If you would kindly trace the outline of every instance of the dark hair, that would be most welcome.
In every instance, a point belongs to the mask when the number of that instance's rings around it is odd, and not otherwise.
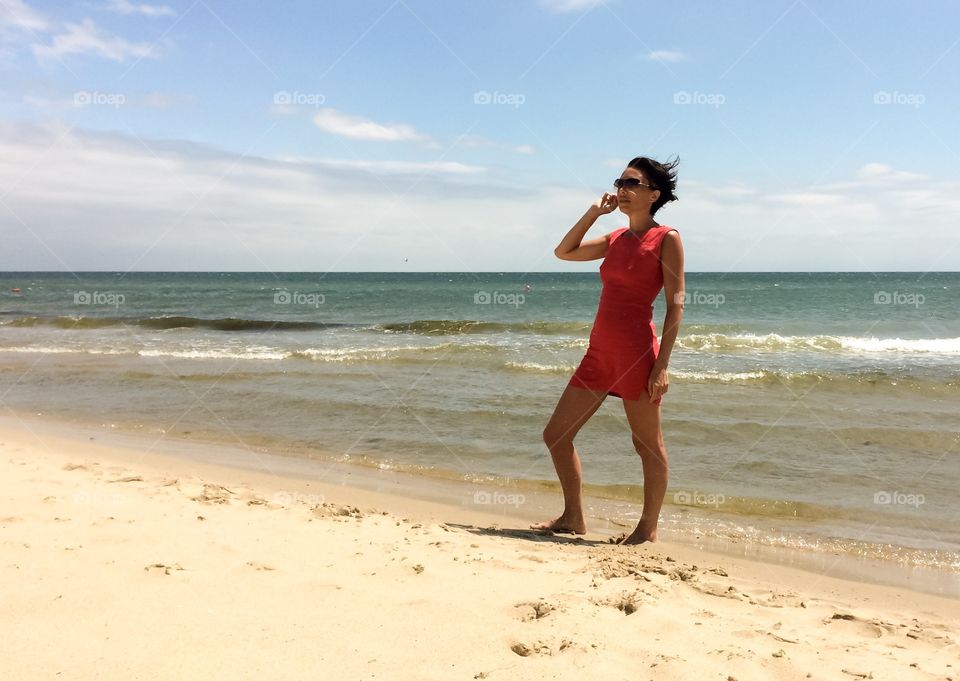
[[[679,164],[678,156],[672,161],[661,163],[647,157],[640,157],[632,158],[627,167],[641,171],[648,182],[660,191],[660,196],[651,206],[650,212],[652,216],[666,203],[679,199],[675,194],[677,175],[676,169]]]

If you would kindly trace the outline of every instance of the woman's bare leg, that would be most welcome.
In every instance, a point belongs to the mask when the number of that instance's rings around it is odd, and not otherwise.
[[[567,384],[543,433],[543,439],[550,452],[564,494],[564,510],[561,516],[550,521],[531,525],[532,529],[573,532],[579,534],[587,532],[583,510],[581,486],[582,477],[580,460],[573,443],[574,438],[582,427],[597,410],[606,398],[606,393],[588,390]]]
[[[621,543],[628,544],[636,544],[657,541],[657,525],[668,482],[668,463],[667,454],[662,435],[660,405],[649,403],[649,398],[639,400],[623,400],[624,408],[631,429],[634,448],[642,459],[644,486],[644,502],[641,518],[635,530]]]

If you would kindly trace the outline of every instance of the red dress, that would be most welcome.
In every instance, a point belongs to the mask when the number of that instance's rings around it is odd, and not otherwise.
[[[660,348],[653,318],[653,304],[663,286],[663,274],[660,256],[661,241],[673,227],[658,225],[638,236],[626,227],[618,229],[611,234],[607,252],[599,269],[602,283],[602,290],[597,315],[591,332],[587,351],[569,382],[573,386],[604,392],[628,400],[650,399],[647,389],[648,378]]]

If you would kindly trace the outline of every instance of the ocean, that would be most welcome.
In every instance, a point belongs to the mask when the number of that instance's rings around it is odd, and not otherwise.
[[[541,433],[567,381],[583,355],[601,291],[596,271],[571,273],[0,273],[0,402],[13,412],[37,413],[69,423],[100,424],[144,436],[237,444],[284,456],[349,462],[431,477],[472,481],[514,492],[556,490],[558,512],[561,494]],[[891,561],[912,568],[960,572],[960,273],[688,273],[685,316],[670,365],[671,389],[662,402],[663,428],[672,470],[661,532]],[[592,509],[629,528],[639,513],[643,479],[619,399],[610,397],[576,439]],[[660,298],[653,316],[659,329],[665,312]],[[477,503],[498,503],[496,494]]]

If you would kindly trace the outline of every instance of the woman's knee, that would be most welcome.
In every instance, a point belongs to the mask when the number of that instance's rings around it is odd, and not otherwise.
[[[561,426],[556,426],[552,424],[548,424],[543,431],[542,436],[544,443],[550,448],[560,445],[572,444],[575,434],[570,432],[570,428],[565,428]]]
[[[641,436],[633,435],[632,441],[635,451],[642,457],[646,459],[659,460],[666,461],[666,450],[662,439],[659,435]]]

